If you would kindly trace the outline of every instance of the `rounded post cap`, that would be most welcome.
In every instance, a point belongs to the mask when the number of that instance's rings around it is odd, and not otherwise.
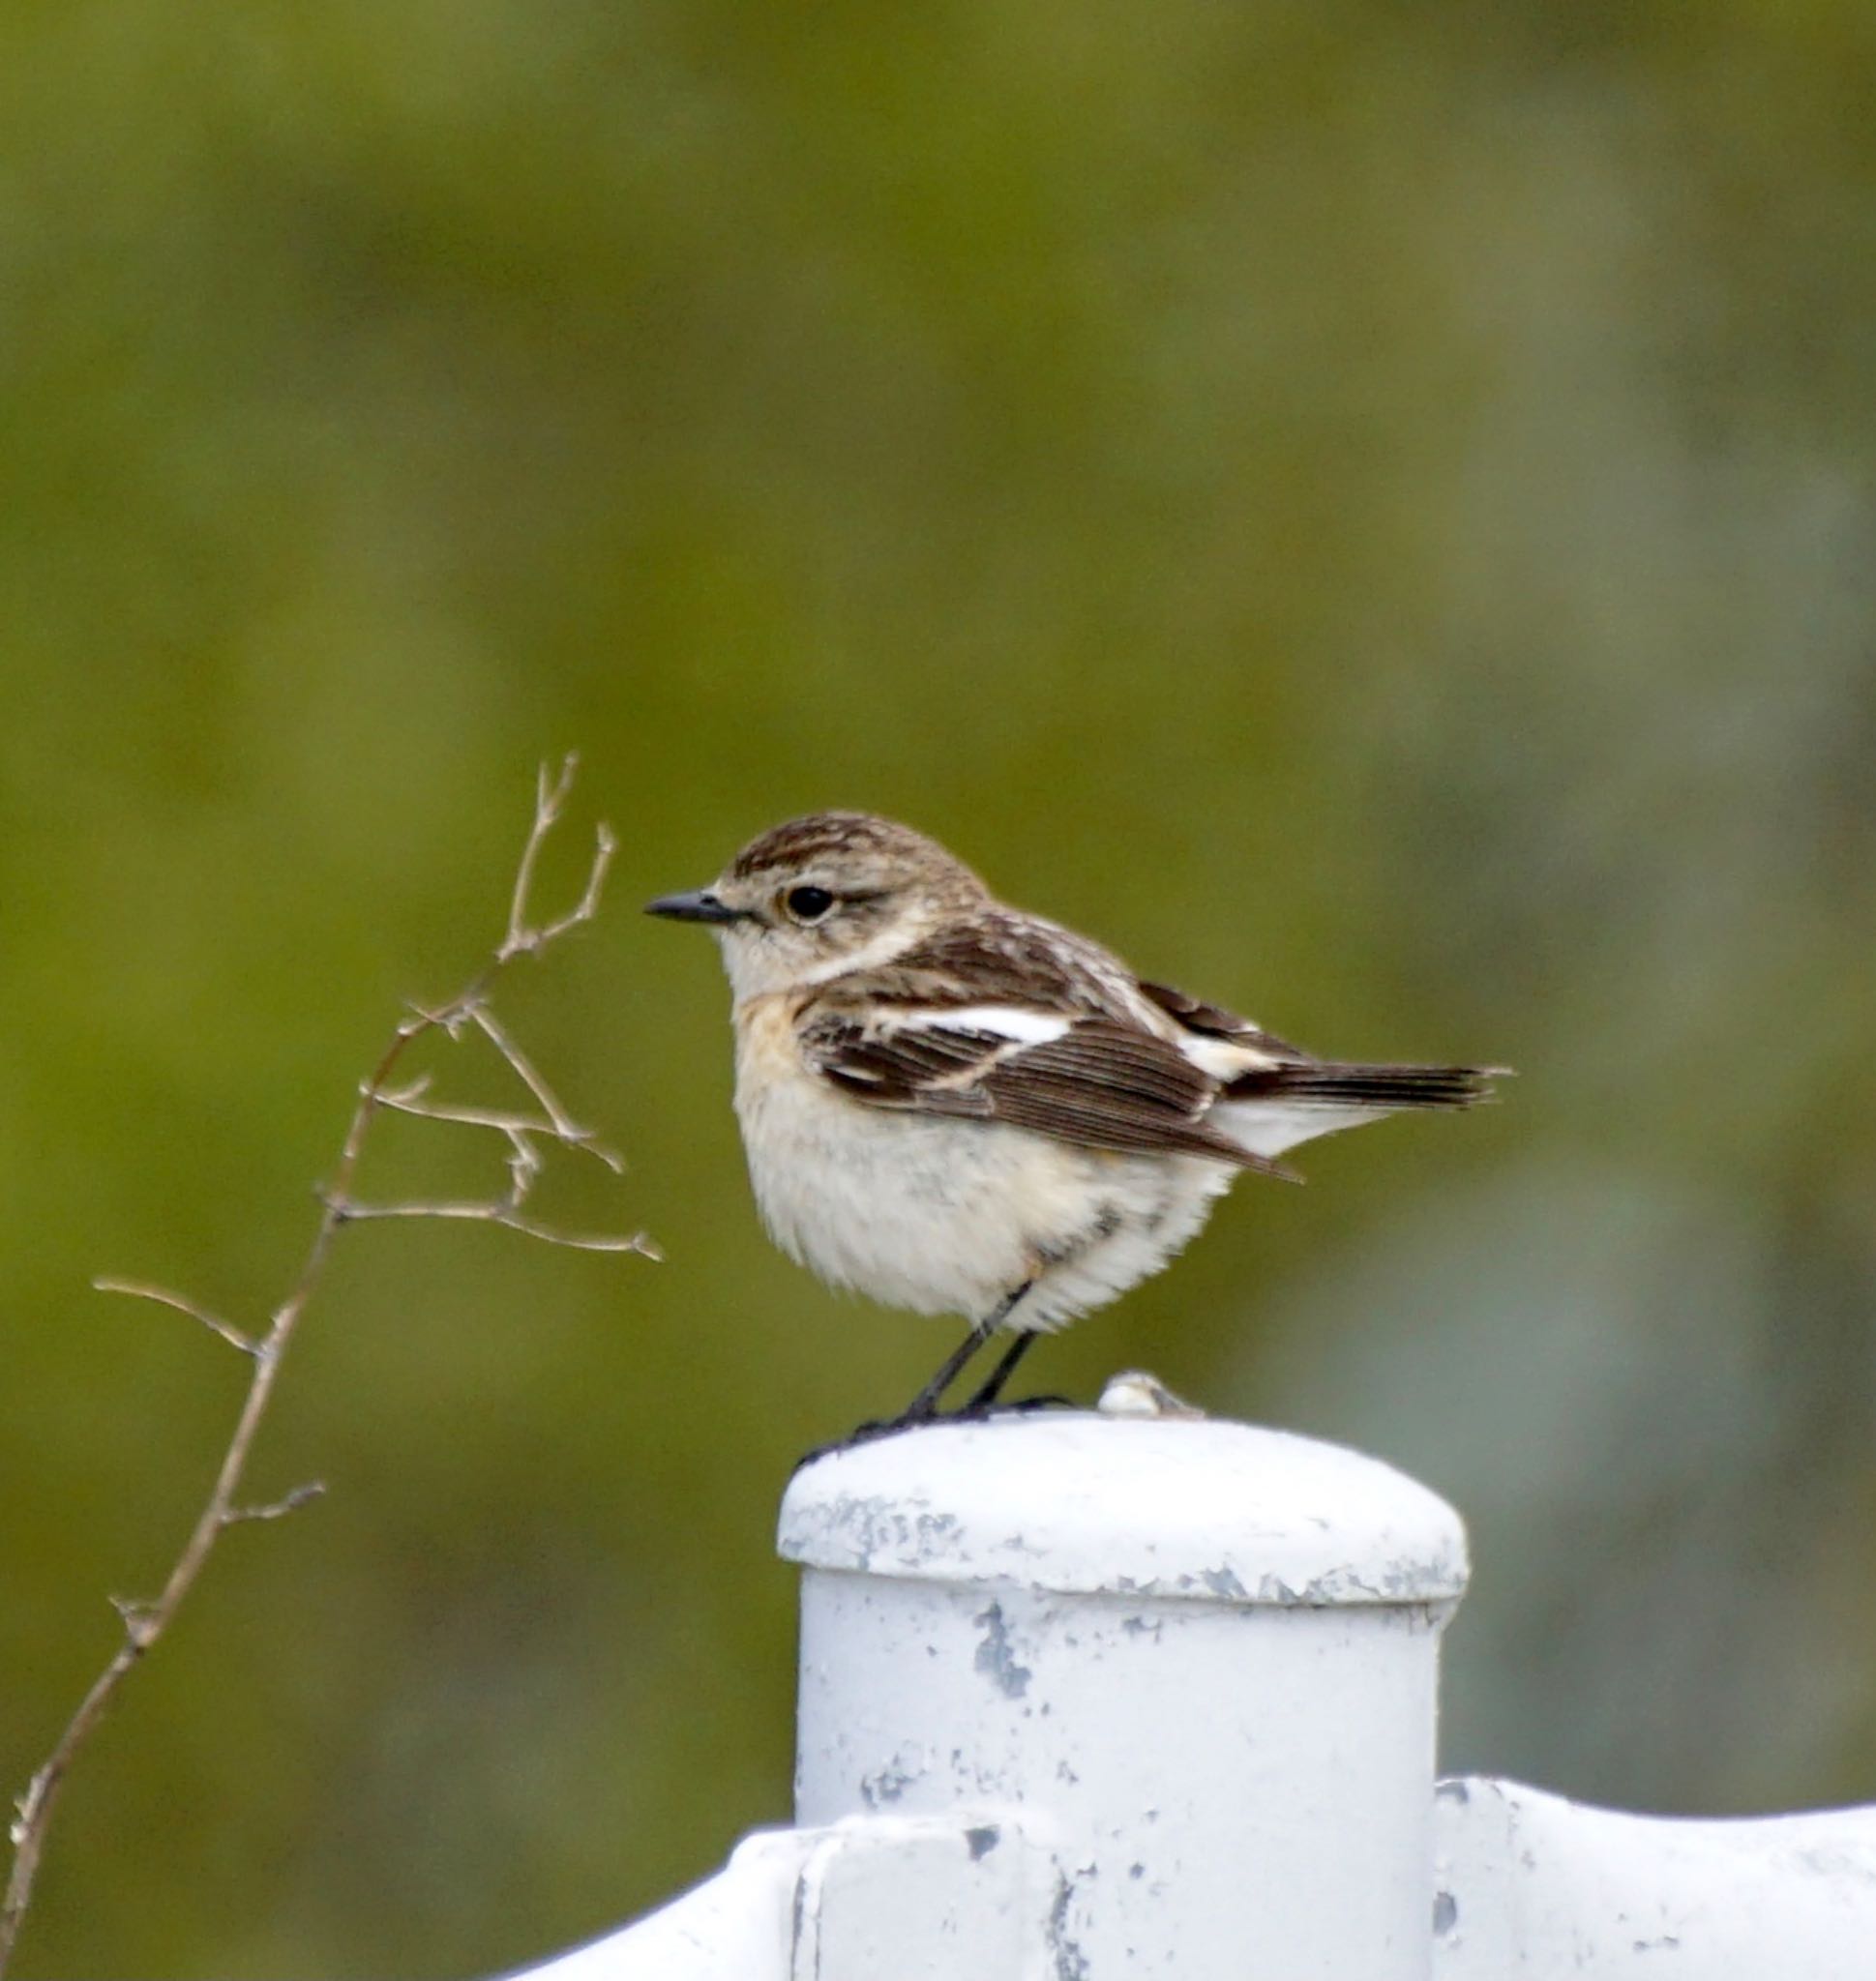
[[[783,1558],[812,1567],[963,1583],[1012,1582],[1043,1589],[1221,1602],[1245,1606],[1425,1605],[1458,1599],[1469,1576],[1465,1529],[1456,1512],[1430,1491],[1375,1458],[1289,1433],[1227,1421],[1065,1413],[931,1425],[827,1454],[798,1470],[784,1496],[777,1546]]]

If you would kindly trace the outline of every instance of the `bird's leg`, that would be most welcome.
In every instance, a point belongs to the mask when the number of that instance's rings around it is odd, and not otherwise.
[[[1038,1337],[1033,1329],[1017,1334],[987,1379],[963,1407],[966,1414],[987,1412],[998,1401],[1016,1368]]]
[[[1031,1413],[1045,1409],[1076,1407],[1073,1399],[1059,1394],[1042,1394],[1008,1403],[998,1401],[1008,1379],[1036,1338],[1036,1330],[1021,1333],[1005,1352],[988,1379],[962,1407],[950,1414],[954,1420],[979,1420],[996,1415]]]
[[[819,1459],[937,1419],[937,1404],[943,1392],[993,1335],[1005,1309],[1000,1307],[990,1318],[976,1324],[904,1410],[894,1419],[863,1421],[844,1437],[832,1443],[815,1447],[796,1462],[796,1471]]]
[[[893,1421],[893,1428],[925,1421],[937,1414],[939,1399],[965,1368],[989,1342],[1033,1283],[1027,1280],[1002,1299],[989,1316],[974,1325],[956,1350],[952,1352],[899,1418]]]
[[[1026,1281],[1003,1298],[990,1316],[974,1325],[909,1404],[896,1418],[864,1422],[838,1443],[815,1448],[797,1463],[796,1468],[825,1455],[934,1420],[940,1414],[937,1406],[945,1390],[988,1343],[1032,1284]],[[1018,1357],[1007,1354],[991,1381],[993,1399]],[[980,1391],[961,1414],[973,1413],[982,1395]],[[1018,1339],[1026,1345],[1027,1335]]]
[[[996,1331],[1001,1315],[998,1314],[974,1325],[960,1345],[951,1353],[900,1415],[881,1428],[894,1429],[925,1421],[938,1414],[938,1404],[944,1392],[968,1365],[988,1343]]]

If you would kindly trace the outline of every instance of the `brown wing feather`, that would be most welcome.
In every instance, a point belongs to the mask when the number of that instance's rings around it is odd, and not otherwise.
[[[1187,1030],[1205,1036],[1223,1039],[1297,1062],[1311,1061],[1313,1054],[1267,1032],[1252,1021],[1223,1008],[1204,1002],[1169,986],[1143,980],[1137,985],[1142,993]]]
[[[800,1032],[803,1053],[811,1068],[845,1092],[871,1105],[889,1108],[921,1108],[952,1113],[989,1115],[992,1103],[974,1085],[978,1075],[1009,1042],[1000,1035],[962,1029],[923,1028],[883,1035],[835,1012],[810,1019]]]
[[[1219,1086],[1167,1040],[1110,1019],[1080,1020],[1059,1040],[1018,1046],[1001,1034],[923,1024],[879,1030],[837,1010],[819,1013],[805,1023],[800,1037],[810,1065],[844,1092],[867,1105],[1000,1121],[1080,1146],[1117,1152],[1198,1155],[1273,1173],[1284,1173],[1276,1164],[1246,1151],[1204,1119]]]
[[[1077,1024],[1059,1040],[1023,1049],[1000,1061],[981,1079],[998,1118],[1078,1144],[1119,1151],[1203,1155],[1249,1168],[1275,1170],[1278,1166],[1249,1153],[1203,1119],[1217,1091],[1215,1082],[1185,1059],[1175,1045],[1137,1029],[1106,1020],[1088,1020]]]

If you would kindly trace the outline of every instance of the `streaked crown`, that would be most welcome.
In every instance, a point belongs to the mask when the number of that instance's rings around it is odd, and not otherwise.
[[[735,857],[724,877],[752,882],[774,874],[814,872],[897,885],[952,883],[981,893],[982,884],[974,873],[938,842],[897,821],[860,812],[831,811],[809,814],[773,827],[750,843]]]

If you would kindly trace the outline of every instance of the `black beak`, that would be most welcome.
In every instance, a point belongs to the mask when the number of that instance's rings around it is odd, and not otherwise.
[[[645,905],[644,913],[670,919],[708,924],[730,924],[745,918],[745,911],[728,907],[709,890],[696,890],[656,899]]]

